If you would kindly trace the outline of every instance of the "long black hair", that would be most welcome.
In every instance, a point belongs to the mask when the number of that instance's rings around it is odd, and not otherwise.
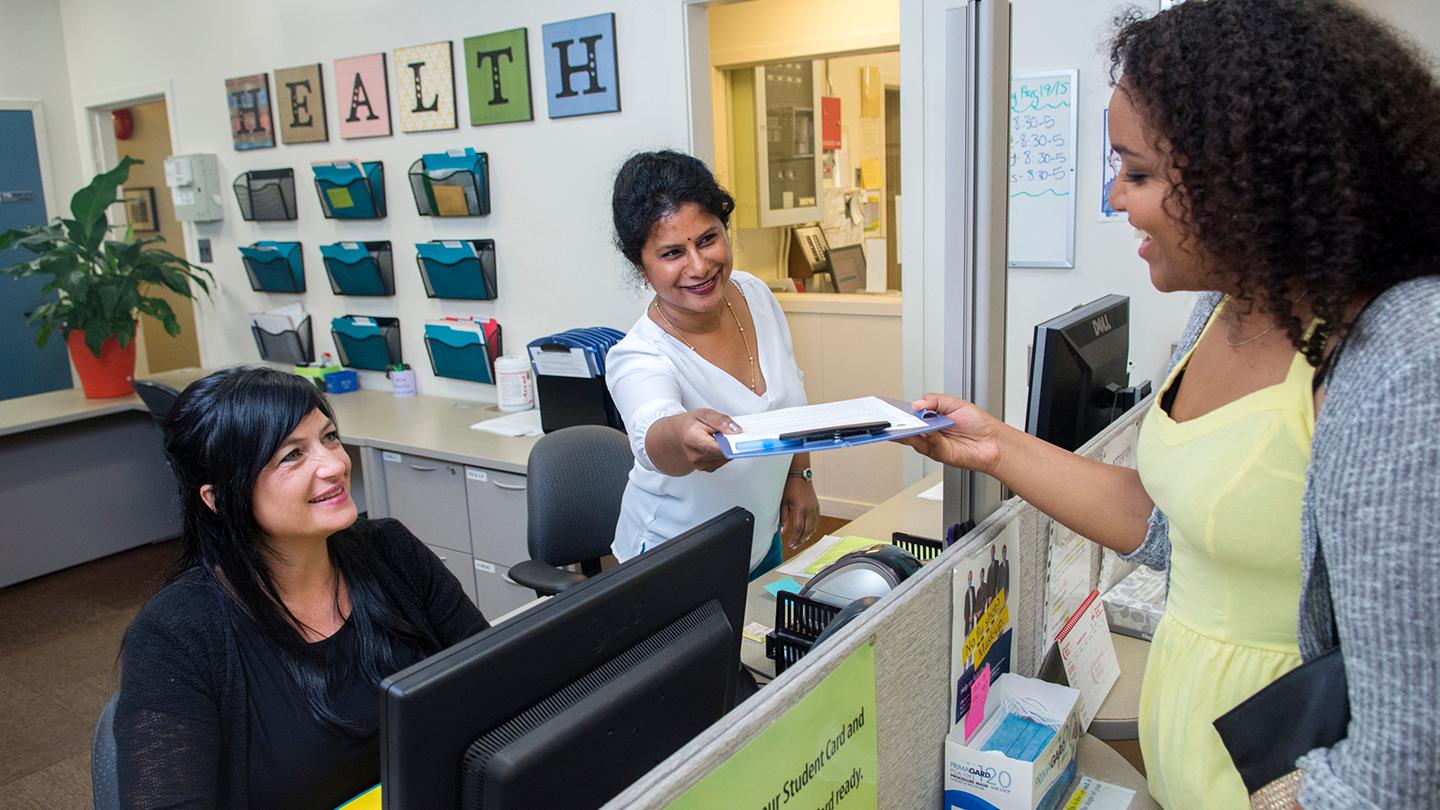
[[[1262,301],[1313,365],[1320,364],[1328,328],[1303,339],[1303,324],[1290,310],[1296,292],[1303,292],[1314,313],[1332,329],[1347,330],[1346,310],[1354,299],[1375,295],[1403,280],[1436,273],[1437,246],[1440,242],[1440,83],[1419,51],[1383,24],[1348,3],[1331,0],[1210,0],[1181,4],[1152,17],[1125,15],[1111,47],[1111,74],[1161,139],[1166,141],[1180,180],[1170,201],[1187,233],[1227,272],[1235,274],[1241,300]]]
[[[372,685],[401,667],[399,644],[422,656],[441,649],[434,632],[406,621],[382,587],[371,565],[337,534],[327,541],[329,558],[349,589],[351,611],[348,619],[359,640],[360,660],[347,662],[344,669],[329,673],[324,656],[303,639],[300,622],[283,603],[268,566],[274,553],[255,518],[253,498],[256,481],[284,439],[316,409],[334,421],[334,412],[325,397],[310,382],[289,373],[264,368],[238,367],[219,371],[189,385],[173,405],[165,424],[165,451],[178,483],[184,525],[180,551],[171,580],[194,568],[225,591],[278,649],[282,663],[304,697],[314,718],[329,727],[352,733],[368,733],[374,729],[358,727],[337,716],[330,696],[329,677],[344,677],[354,666]],[[214,509],[200,497],[202,486],[213,487]]]
[[[641,268],[643,247],[655,225],[662,219],[675,213],[685,204],[694,203],[715,217],[726,227],[735,206],[734,198],[720,186],[704,163],[692,156],[669,150],[633,154],[620,168],[615,179],[612,196],[612,211],[616,247],[637,269]]]

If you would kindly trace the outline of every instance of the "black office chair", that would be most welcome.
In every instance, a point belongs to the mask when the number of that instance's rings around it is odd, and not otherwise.
[[[520,585],[534,589],[540,596],[553,595],[600,572],[600,558],[610,553],[625,487],[634,460],[626,434],[608,426],[580,425],[545,434],[532,448],[527,465],[527,545],[530,559],[510,568],[510,578]],[[562,570],[561,566],[581,565],[581,573]]]
[[[111,696],[104,706],[92,737],[92,789],[95,810],[117,810],[120,806],[118,785],[117,760],[113,721],[118,696],[118,692]]]
[[[147,408],[156,425],[160,427],[163,433],[166,419],[170,410],[178,397],[180,392],[169,386],[154,381],[137,379],[132,381],[133,388]]]

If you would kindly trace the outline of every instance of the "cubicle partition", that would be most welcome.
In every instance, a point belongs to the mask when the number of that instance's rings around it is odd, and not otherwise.
[[[1019,545],[1010,578],[1014,611],[1014,671],[1034,677],[1045,651],[1045,593],[1051,520],[1023,500],[1011,498],[966,536],[814,652],[795,665],[612,800],[607,808],[660,808],[669,804],[723,763],[794,706],[866,643],[874,641],[879,807],[940,807],[943,793],[942,757],[950,707],[951,570],[958,561],[1018,523]],[[1125,461],[1133,458],[1134,427],[1150,403],[1148,398],[1092,439],[1078,452],[1090,458]],[[1091,584],[1099,577],[1100,555],[1097,546],[1091,557]]]

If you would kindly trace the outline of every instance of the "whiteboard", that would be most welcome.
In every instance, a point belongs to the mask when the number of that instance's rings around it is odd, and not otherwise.
[[[1009,154],[1008,264],[1012,267],[1074,267],[1076,160],[1076,118],[1077,70],[1062,70],[1012,76],[1010,97]]]

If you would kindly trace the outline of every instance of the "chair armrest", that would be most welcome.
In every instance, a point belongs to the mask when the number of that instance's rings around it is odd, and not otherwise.
[[[534,589],[539,596],[549,596],[586,581],[587,577],[583,574],[560,569],[536,560],[526,560],[511,567],[509,574],[510,579],[519,585]]]

